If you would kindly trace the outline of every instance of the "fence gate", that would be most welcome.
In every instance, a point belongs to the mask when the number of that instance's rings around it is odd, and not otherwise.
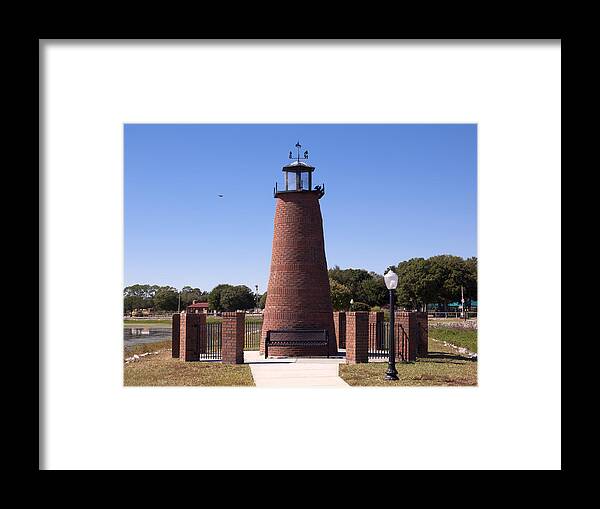
[[[389,329],[390,331],[389,322],[381,322],[369,323],[368,340],[368,357],[373,358],[387,358],[389,355],[389,344],[390,336]]]
[[[368,357],[373,359],[389,357],[390,336],[390,322],[381,322],[379,323],[370,323],[368,337]],[[395,351],[397,360],[404,361],[408,360],[409,356],[408,347],[408,335],[402,324],[395,322]]]
[[[206,334],[204,335],[196,329],[195,333],[198,347],[197,351],[199,360],[222,360],[222,321],[206,322]],[[262,321],[245,321],[244,328],[244,350],[259,350],[262,325]],[[177,337],[177,345],[179,345],[179,338],[173,334],[173,338]]]
[[[260,338],[261,331],[262,327],[262,322],[250,321],[246,321],[245,324],[244,347],[244,350],[259,350]]]
[[[206,323],[206,345],[201,344],[199,360],[221,360],[222,340],[222,322]]]

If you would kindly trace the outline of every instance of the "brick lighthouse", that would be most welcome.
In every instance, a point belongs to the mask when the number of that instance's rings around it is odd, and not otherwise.
[[[280,331],[279,334],[291,339],[290,343],[268,347],[268,356],[321,356],[337,354],[337,350],[329,281],[325,253],[322,220],[319,201],[324,196],[324,186],[313,186],[312,175],[315,168],[307,163],[308,151],[302,153],[299,141],[296,145],[297,153],[295,157],[290,150],[289,157],[293,161],[283,167],[284,179],[284,189],[280,190],[276,184],[274,191],[276,204],[270,273],[261,335],[260,350],[264,354],[265,339],[269,331]],[[321,334],[321,344],[311,344],[310,337],[316,337],[311,331],[327,331],[325,343]],[[294,339],[305,338],[309,341],[294,344]]]

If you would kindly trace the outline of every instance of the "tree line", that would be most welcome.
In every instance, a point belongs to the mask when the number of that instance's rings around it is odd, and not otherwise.
[[[398,276],[398,284],[396,292],[396,301],[399,306],[416,310],[425,310],[428,304],[435,304],[441,309],[447,310],[448,303],[460,301],[462,287],[465,301],[477,300],[477,257],[466,258],[450,255],[439,255],[428,258],[412,258],[385,269],[394,271]],[[350,310],[350,300],[354,301],[352,309],[358,311],[384,306],[389,302],[389,293],[384,282],[383,275],[361,269],[341,269],[337,266],[329,270],[330,283],[333,307],[337,310]]]
[[[436,304],[445,311],[450,302],[460,301],[462,286],[466,302],[477,299],[477,257],[465,258],[445,254],[426,258],[412,258],[387,268],[398,274],[398,284],[396,294],[397,304],[408,309],[424,310],[428,304]],[[256,295],[249,287],[242,285],[219,284],[210,291],[206,291],[190,286],[184,286],[179,292],[175,287],[142,284],[130,285],[124,289],[124,311],[128,313],[134,310],[151,308],[160,311],[170,312],[184,309],[195,300],[199,302],[208,302],[209,310],[218,312],[250,309],[256,307],[265,308],[267,293]],[[362,269],[347,268],[342,270],[338,265],[328,270],[330,284],[332,305],[335,310],[350,310],[350,301],[353,300],[352,310],[359,311],[385,306],[389,298],[382,274]]]
[[[184,286],[180,291],[171,286],[165,286],[141,284],[124,287],[124,312],[129,313],[136,309],[153,309],[158,311],[171,312],[182,310],[194,302],[209,302],[209,310],[221,311],[234,311],[240,309],[248,309],[256,307],[258,299],[247,286],[223,284],[218,285],[209,292],[190,286]]]

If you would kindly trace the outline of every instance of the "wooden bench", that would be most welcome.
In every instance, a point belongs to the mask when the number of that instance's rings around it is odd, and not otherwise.
[[[327,358],[329,358],[329,339],[327,330],[294,329],[286,330],[268,330],[265,341],[265,360],[268,356],[268,350],[270,346],[274,347],[287,346],[325,346],[327,349]]]

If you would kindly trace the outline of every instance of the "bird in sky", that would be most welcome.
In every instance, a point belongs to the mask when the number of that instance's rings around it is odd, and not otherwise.
[[[225,195],[219,194],[218,193],[218,197],[222,197]]]

